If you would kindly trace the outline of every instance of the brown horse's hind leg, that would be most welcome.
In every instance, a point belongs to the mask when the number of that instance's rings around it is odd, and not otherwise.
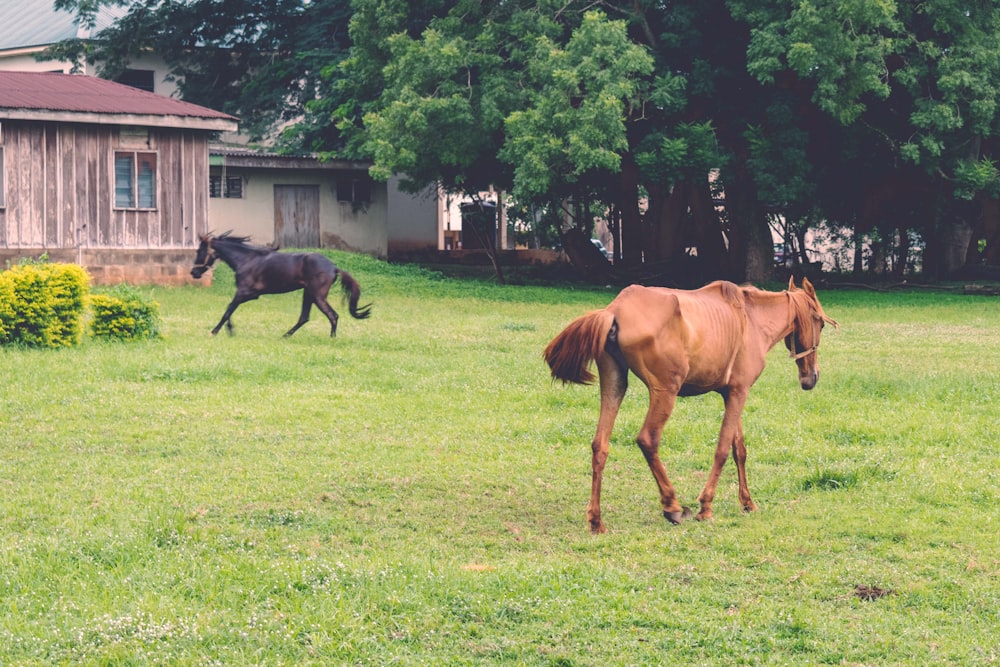
[[[586,514],[592,534],[605,533],[606,529],[601,518],[600,500],[603,471],[608,457],[610,437],[617,414],[627,389],[627,379],[628,369],[618,360],[607,354],[603,354],[597,360],[600,382],[601,408],[596,433],[592,442],[592,486],[590,499]]]
[[[650,404],[644,424],[637,438],[637,443],[644,456],[658,486],[663,514],[674,525],[691,517],[691,511],[677,501],[675,490],[668,478],[665,468],[659,457],[658,452],[664,426],[670,415],[675,404],[677,392],[660,388],[650,388]]]
[[[755,508],[751,499],[746,484],[745,466],[746,450],[743,442],[741,417],[747,396],[746,390],[730,389],[722,393],[725,403],[725,411],[712,467],[705,485],[699,497],[701,507],[696,519],[705,521],[713,519],[712,505],[722,469],[731,451],[736,459],[738,474],[740,481],[740,498],[746,508]]]

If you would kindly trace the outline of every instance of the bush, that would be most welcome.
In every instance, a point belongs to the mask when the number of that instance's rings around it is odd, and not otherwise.
[[[156,302],[147,300],[137,289],[126,285],[120,285],[104,293],[93,294],[90,301],[93,318],[91,322],[91,333],[94,337],[101,338],[125,340],[138,340],[159,337],[159,307]]]
[[[51,264],[42,262],[20,264],[0,273],[0,344],[17,343],[35,347],[64,347],[78,344],[82,337],[84,308],[89,289],[89,276],[81,266],[70,264]]]
[[[8,326],[13,322],[14,316],[14,288],[13,281],[8,278],[5,271],[0,274],[0,345],[9,342]]]

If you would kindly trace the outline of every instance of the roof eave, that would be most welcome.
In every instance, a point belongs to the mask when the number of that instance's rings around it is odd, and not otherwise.
[[[367,170],[372,163],[361,161],[335,160],[324,161],[313,157],[261,155],[248,155],[244,154],[234,155],[215,149],[210,146],[209,153],[214,156],[219,156],[222,163],[229,167],[277,169],[290,169],[301,170],[305,169],[322,170]]]
[[[214,131],[237,131],[239,122],[233,118],[215,118],[171,115],[135,114],[110,114],[90,112],[81,112],[29,109],[0,108],[0,119],[13,120],[53,121],[105,125],[120,125],[158,127]]]

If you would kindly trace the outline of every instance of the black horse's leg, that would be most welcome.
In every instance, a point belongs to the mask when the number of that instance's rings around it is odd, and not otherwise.
[[[289,337],[295,333],[301,326],[308,322],[313,300],[313,298],[308,289],[303,289],[303,299],[300,317],[297,323],[288,331],[284,335],[284,337]]]
[[[227,326],[227,331],[231,336],[233,333],[233,326],[231,320],[231,316],[238,306],[247,301],[258,298],[258,294],[248,294],[238,290],[236,294],[233,298],[219,322],[211,332],[212,336],[218,334],[224,324]]]
[[[229,335],[233,335],[233,326],[230,319],[232,314],[236,309],[245,299],[242,299],[237,296],[231,301],[222,317],[217,325],[212,329],[211,333],[213,336],[218,334],[224,324],[226,325]]]
[[[315,300],[317,306],[329,320],[331,325],[331,337],[335,337],[339,317],[335,310],[329,304],[325,294],[318,294]]]

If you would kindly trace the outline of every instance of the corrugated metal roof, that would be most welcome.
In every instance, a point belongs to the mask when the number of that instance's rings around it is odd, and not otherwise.
[[[54,10],[54,0],[0,0],[0,50],[45,46],[67,39],[76,38],[90,38],[91,31],[74,23],[75,16],[68,12]],[[103,7],[98,11],[94,33],[112,24],[114,20],[127,12],[127,7]]]
[[[53,8],[53,0],[0,0],[0,49],[7,49],[45,45],[78,36],[78,26],[73,23],[74,16],[66,12],[56,12]]]
[[[346,170],[367,171],[372,163],[365,161],[343,160],[321,160],[315,155],[286,155],[247,146],[240,146],[212,143],[209,147],[210,159],[214,159],[214,164],[237,167],[280,169]]]
[[[236,121],[231,115],[179,100],[158,95],[111,81],[88,76],[47,73],[0,71],[0,115],[5,110],[21,110],[100,114],[163,116],[198,119],[216,119]]]

